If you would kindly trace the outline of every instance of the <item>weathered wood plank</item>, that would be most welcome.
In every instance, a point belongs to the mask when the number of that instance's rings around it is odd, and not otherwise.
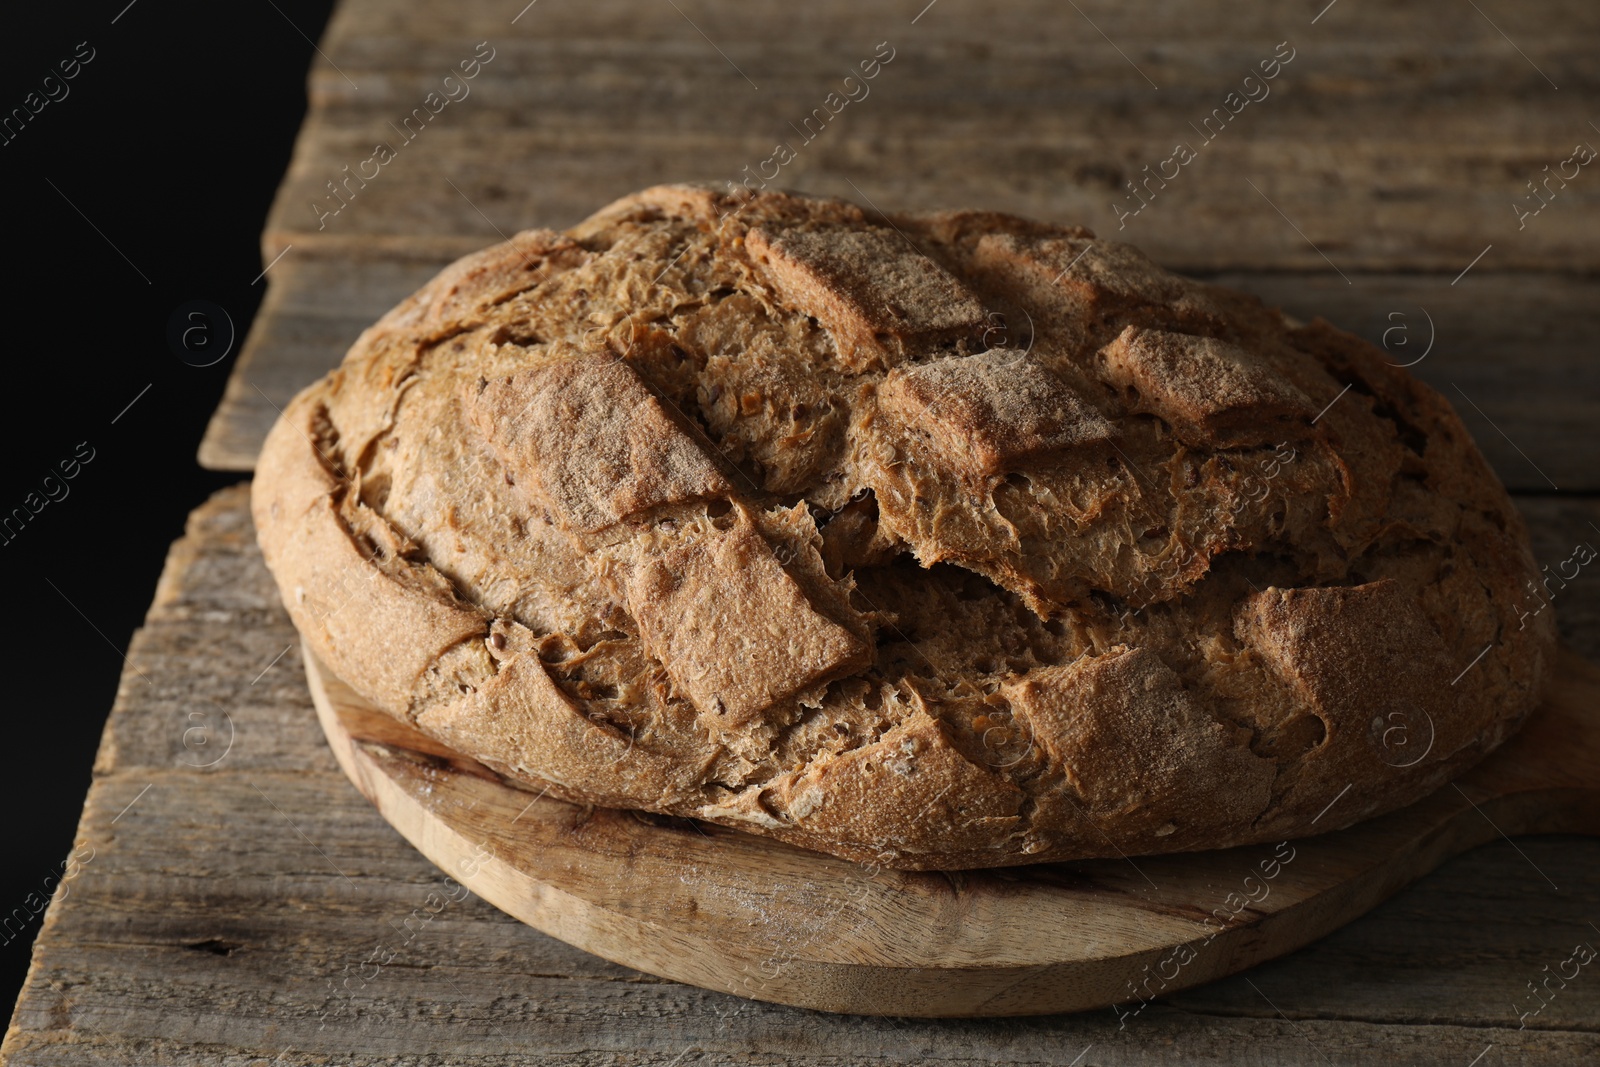
[[[1295,31],[1377,54],[1420,49],[1419,42],[1395,39],[1398,31],[1432,19],[1432,41],[1439,47],[1485,46],[1516,55],[1487,23],[1459,17],[1459,11],[1444,0],[1418,0],[1402,5],[1376,5],[1348,18],[1330,13],[1310,27],[1327,0],[1275,5],[1227,5],[1217,0],[1205,0],[1158,13],[1100,0],[1078,5],[1136,60],[1142,51],[1178,50],[1190,41],[1198,47],[1261,37],[1278,38]],[[1077,40],[1101,40],[1080,16],[1047,0],[1023,0],[992,8],[948,2],[930,8],[926,0],[896,3],[820,0],[797,8],[775,0],[741,3],[730,0],[691,0],[678,6],[715,40],[769,44],[786,39],[815,40],[842,23],[863,21],[958,42],[975,27],[991,30],[1009,46],[1024,49],[1045,37],[1065,46]],[[526,0],[442,5],[432,0],[344,0],[324,36],[323,51],[344,66],[353,40],[377,38],[430,39],[452,35],[474,40],[499,28],[520,37],[637,36],[659,40],[695,40],[694,29],[670,7],[623,0],[595,0],[583,5],[541,4],[525,8]],[[1571,37],[1597,25],[1594,9],[1580,0],[1545,0],[1526,6],[1524,17],[1512,29],[1524,49],[1540,59],[1575,48]],[[1458,78],[1477,78],[1478,74],[1461,70]],[[334,73],[325,63],[315,69]]]
[[[1244,269],[1459,272],[1492,243],[1484,268],[1593,270],[1600,227],[1600,183],[1573,183],[1523,226],[1511,206],[1530,195],[1524,182],[1566,159],[1589,128],[1575,120],[1536,143],[1476,142],[1482,131],[1457,120],[1459,137],[1423,155],[1414,150],[1428,119],[1381,134],[1303,139],[1295,115],[1264,116],[1254,129],[1206,146],[1172,181],[1150,185],[1146,204],[1126,188],[1173,154],[1175,142],[1198,142],[1183,120],[1138,111],[1111,129],[1009,136],[962,131],[960,123],[920,124],[886,94],[881,107],[847,113],[808,145],[776,115],[740,136],[700,130],[508,127],[484,112],[442,113],[409,144],[395,128],[408,109],[347,129],[331,127],[325,118],[307,125],[296,161],[280,189],[262,241],[268,261],[288,246],[361,251],[369,255],[455,256],[483,244],[480,235],[522,224],[565,228],[616,197],[664,181],[742,182],[787,141],[799,151],[772,184],[874,203],[886,210],[989,209],[1078,224],[1137,243],[1160,262],[1188,272]],[[381,142],[396,155],[381,169],[370,161]],[[1386,108],[1365,108],[1369,122],[1387,123]]]
[[[1413,369],[1454,403],[1503,481],[1515,490],[1600,491],[1600,469],[1593,461],[1600,439],[1600,366],[1593,357],[1594,309],[1600,305],[1600,279],[1550,274],[1508,274],[1475,270],[1452,286],[1448,277],[1435,275],[1353,275],[1349,286],[1332,274],[1237,273],[1215,276],[1215,280],[1249,291],[1299,317],[1319,315],[1388,347],[1396,363],[1409,363],[1434,346]],[[201,463],[217,469],[249,470],[278,411],[300,389],[336,365],[359,331],[429,278],[443,262],[302,257],[297,248],[274,268],[270,310],[258,318],[201,447]],[[499,239],[490,231],[481,242]]]
[[[558,50],[586,69],[561,73],[572,103],[634,75],[610,60],[625,54],[632,69],[667,60],[685,68],[657,87],[669,91],[703,75],[722,87],[753,93],[740,70],[776,99],[793,83],[854,64],[853,50],[885,40],[926,60],[950,102],[1003,85],[1012,92],[1007,109],[1040,105],[1042,91],[1101,100],[1110,92],[1155,103],[1189,94],[1222,95],[1232,85],[1218,76],[1236,71],[1240,79],[1282,40],[1328,65],[1306,78],[1318,94],[1354,99],[1450,96],[1545,104],[1556,101],[1552,80],[1576,95],[1593,89],[1596,74],[1585,43],[1600,26],[1595,10],[1578,0],[1529,4],[1512,28],[1519,46],[1509,45],[1486,18],[1466,17],[1450,0],[1433,0],[1329,14],[1311,23],[1326,5],[1232,5],[1212,0],[1159,11],[1100,0],[1077,8],[1039,0],[996,7],[832,0],[803,6],[702,0],[673,7],[622,0],[532,7],[512,3],[355,0],[342,5],[324,39],[324,51],[338,66],[314,62],[311,81],[315,105],[384,106],[409,77],[438,75],[455,66],[461,49],[483,40],[559,64]]]
[[[97,850],[47,929],[6,1050],[9,1064],[143,1060],[154,1042],[167,1039],[165,1063],[227,1062],[219,1053],[293,1063],[410,1062],[498,1063],[522,1049],[533,1063],[589,1052],[595,1063],[657,1062],[695,1048],[709,1062],[734,1062],[751,1052],[794,1063],[893,1061],[1061,1063],[1090,1044],[1101,1063],[1234,1062],[1249,1054],[1261,1063],[1348,1062],[1466,1063],[1487,1044],[1543,1062],[1577,1062],[1599,1049],[1600,987],[1575,981],[1520,1033],[1513,1004],[1527,982],[1567,956],[1600,889],[1593,841],[1555,838],[1521,841],[1526,856],[1567,891],[1555,895],[1510,845],[1491,846],[1458,861],[1370,917],[1283,962],[1149,1007],[1126,1021],[1113,1011],[1006,1021],[875,1020],[819,1015],[654,981],[567,948],[468,897],[417,857],[335,776],[258,773],[197,775],[168,771],[98,783],[82,840]]]
[[[7,1052],[10,1063],[97,1062],[77,1042],[97,1036],[108,1045],[104,1063],[173,1037],[168,1063],[203,1062],[221,1050],[270,1060],[292,1046],[287,1062],[375,1062],[409,1054],[424,1062],[491,1063],[521,1047],[541,1063],[590,1049],[618,1054],[617,1063],[649,1046],[662,1064],[687,1048],[729,1063],[747,1049],[801,1064],[923,1058],[931,1062],[1062,1062],[1092,1043],[1100,1063],[1162,1063],[1169,1045],[1187,1062],[1228,1062],[1256,1044],[1263,1064],[1314,1061],[1306,1040],[1336,1062],[1465,1063],[1488,1043],[1547,1062],[1575,1062],[1599,1047],[1600,987],[1575,981],[1519,1034],[1513,1001],[1584,937],[1582,916],[1600,894],[1595,842],[1560,838],[1522,841],[1528,860],[1564,887],[1556,895],[1509,845],[1490,846],[1459,861],[1371,916],[1301,953],[1238,979],[1175,997],[1125,1020],[1114,1011],[992,1022],[870,1020],[794,1011],[647,979],[583,954],[519,925],[458,889],[411,852],[337,776],[261,772],[196,774],[170,770],[105,779],[94,788],[81,841],[97,849],[47,929]],[[671,1042],[651,1030],[673,1018]]]
[[[313,68],[315,106],[266,231],[269,258],[288,244],[361,247],[370,254],[457,255],[499,200],[511,219],[564,227],[614,196],[667,179],[741,180],[786,141],[799,153],[775,181],[816,192],[853,195],[852,182],[885,207],[990,207],[1117,231],[1119,214],[1140,204],[1127,188],[1186,141],[1199,155],[1170,181],[1144,187],[1155,199],[1122,230],[1164,263],[1190,270],[1277,268],[1360,270],[1458,270],[1492,242],[1491,268],[1594,269],[1600,188],[1578,176],[1549,186],[1550,210],[1520,226],[1512,206],[1594,132],[1581,105],[1597,83],[1586,45],[1600,26],[1597,10],[1577,3],[1541,4],[1510,46],[1488,21],[1441,0],[1324,17],[1207,2],[1152,18],[1144,9],[1096,4],[1094,12],[1038,2],[997,11],[946,4],[916,20],[897,4],[826,3],[799,13],[757,4],[699,3],[691,11],[621,2],[527,8],[513,26],[503,4],[471,0],[448,9],[414,0],[397,10],[369,2],[346,4],[328,34],[329,61]],[[495,52],[463,98],[445,108],[412,145],[397,127],[482,40]],[[370,155],[381,138],[400,152],[332,223],[321,212],[340,206],[326,187]],[[1292,59],[1250,104],[1226,96],[1284,41]],[[871,83],[850,90],[840,79],[886,40],[894,58]],[[800,127],[831,90],[861,92],[814,136]],[[1239,113],[1211,140],[1197,127],[1228,102]]]
[[[741,1000],[643,977],[540,935],[457,889],[398,837],[342,778],[324,747],[294,654],[261,671],[293,634],[255,550],[242,487],[225,490],[192,517],[188,536],[175,546],[110,720],[77,842],[95,851],[53,903],[0,1057],[5,1065],[86,1064],[638,1064],[939,1062],[1067,1063],[1089,1046],[1080,1063],[1467,1063],[1492,1043],[1497,1054],[1534,1063],[1582,1063],[1600,1056],[1600,986],[1586,970],[1519,1031],[1516,1002],[1581,940],[1600,903],[1600,841],[1535,837],[1473,851],[1321,943],[1241,976],[1156,1002],[1121,1027],[1114,1011],[1025,1020],[919,1021],[828,1016]],[[1566,554],[1577,531],[1600,519],[1600,502],[1551,498],[1522,500],[1539,552]],[[1569,642],[1595,655],[1600,584],[1583,574],[1556,609]],[[232,715],[236,741],[224,756],[182,738],[190,712],[219,708]]]

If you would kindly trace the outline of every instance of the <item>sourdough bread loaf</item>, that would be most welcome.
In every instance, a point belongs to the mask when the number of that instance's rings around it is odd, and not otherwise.
[[[1500,744],[1536,704],[1554,658],[1550,613],[1519,623],[1519,592],[1536,573],[1519,516],[1449,405],[1367,343],[1320,320],[1298,325],[1250,296],[1164,272],[1136,250],[1078,229],[985,212],[882,216],[840,200],[665,185],[619,200],[568,232],[533,231],[458,261],[360,336],[339,368],[297,396],[266,441],[252,498],[262,548],[295,623],[315,654],[372,703],[517,782],[577,802],[694,817],[889,867],[950,869],[1224,847],[1334,829],[1421,798]]]

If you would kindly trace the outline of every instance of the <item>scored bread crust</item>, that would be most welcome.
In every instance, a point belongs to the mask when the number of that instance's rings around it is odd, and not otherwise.
[[[1523,587],[1537,576],[1520,517],[1447,402],[1363,341],[1320,320],[1298,325],[1250,296],[1164,272],[1136,250],[1073,228],[980,211],[883,216],[835,199],[664,185],[621,199],[566,233],[531,231],[458,261],[360,335],[342,365],[292,401],[264,444],[252,497],[260,544],[299,632],[331,670],[377,706],[518,782],[571,801],[694,817],[892,868],[951,869],[1225,847],[1335,829],[1421,798],[1498,746],[1536,705],[1555,658],[1551,613],[1519,619]]]

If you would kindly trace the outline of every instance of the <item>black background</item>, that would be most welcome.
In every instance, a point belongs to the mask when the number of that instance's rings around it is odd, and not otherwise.
[[[60,501],[48,503],[0,552],[5,577],[8,669],[4,670],[4,846],[0,866],[0,915],[10,914],[62,867],[72,842],[102,725],[114,698],[128,640],[148,607],[168,544],[181,534],[186,513],[212,492],[244,476],[202,471],[195,460],[197,446],[261,298],[259,233],[305,111],[305,74],[333,0],[253,0],[227,5],[161,0],[97,0],[77,5],[11,5],[0,49],[0,114],[9,114],[86,41],[95,55],[67,85],[69,95],[44,107],[0,153],[6,240],[4,462],[0,464],[0,514],[10,514],[82,441],[95,451]],[[207,368],[188,366],[168,347],[168,323],[175,310],[194,299],[224,308],[237,334],[228,357]],[[0,1005],[9,1013],[26,971],[37,918],[24,934],[0,946]]]

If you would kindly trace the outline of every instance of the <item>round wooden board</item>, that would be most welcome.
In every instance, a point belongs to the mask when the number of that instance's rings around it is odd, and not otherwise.
[[[623,965],[696,986],[825,1011],[905,1016],[1001,1016],[1060,1012],[1115,1005],[1126,1014],[1156,996],[1216,979],[1295,949],[1341,926],[1454,855],[1503,834],[1600,831],[1600,670],[1563,650],[1553,692],[1520,733],[1476,769],[1408,809],[1334,833],[1287,843],[1190,854],[966,872],[904,872],[863,866],[707,823],[571,805],[516,786],[370,706],[303,649],[318,717],[343,770],[390,824],[444,872],[507,913],[563,941]]]

